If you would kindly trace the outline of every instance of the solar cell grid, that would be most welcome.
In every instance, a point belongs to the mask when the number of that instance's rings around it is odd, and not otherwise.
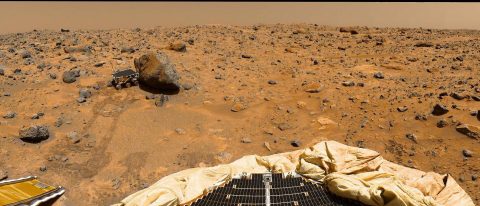
[[[261,206],[265,205],[276,206],[311,206],[331,206],[360,205],[358,203],[345,199],[331,195],[322,185],[315,184],[300,177],[284,177],[284,174],[275,173],[270,175],[260,174],[251,174],[251,177],[240,179],[233,179],[222,187],[220,187],[191,204],[193,206],[206,206],[223,205],[228,206],[232,205],[239,206]]]

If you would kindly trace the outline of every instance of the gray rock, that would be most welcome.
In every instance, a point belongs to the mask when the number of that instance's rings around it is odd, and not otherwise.
[[[189,90],[193,88],[193,85],[189,83],[186,83],[182,84],[183,89],[185,90]]]
[[[122,47],[120,52],[123,53],[134,53],[135,52],[135,48],[131,47]]]
[[[49,131],[47,126],[43,125],[34,125],[32,126],[26,127],[22,127],[19,132],[20,139],[24,141],[29,142],[35,143],[40,142],[49,138]]]
[[[72,83],[76,81],[76,77],[77,77],[76,73],[73,71],[65,71],[63,74],[63,82],[68,83]]]
[[[75,100],[79,103],[83,103],[86,102],[86,98],[84,97],[79,97]]]
[[[374,77],[378,79],[384,79],[384,76],[382,72],[376,72],[375,74],[374,72]]]
[[[169,99],[170,98],[166,95],[163,94],[159,95],[157,98],[156,96],[155,105],[158,107],[162,107]]]
[[[180,78],[174,66],[170,61],[167,55],[163,53],[153,54],[155,53],[150,53],[135,59],[134,62],[136,70],[139,72],[139,81],[144,84],[152,88],[163,90],[179,90],[180,86],[178,82],[179,78]]]
[[[438,116],[443,115],[449,112],[448,108],[445,106],[440,104],[436,104],[433,109],[432,114]]]
[[[460,100],[462,100],[468,97],[469,96],[461,93],[456,92],[452,92],[450,96],[455,99]]]
[[[479,127],[467,124],[461,124],[456,127],[456,131],[467,136],[475,139],[479,139],[480,137],[480,129]]]
[[[70,142],[74,144],[79,143],[81,139],[80,138],[77,132],[76,131],[72,131],[72,132],[67,133],[67,135],[66,135]]]
[[[416,47],[432,47],[433,45],[433,43],[429,42],[419,42],[414,45]]]
[[[0,68],[0,76],[4,76],[5,74],[5,72],[3,68]]]
[[[11,119],[15,117],[16,115],[16,113],[12,111],[10,111],[5,114],[3,116],[4,119]]]
[[[42,172],[46,172],[47,170],[47,166],[43,165],[44,166],[40,166],[39,170]]]
[[[83,88],[79,90],[79,96],[84,98],[87,99],[85,98],[90,98],[92,96],[91,91],[85,88]]]
[[[277,84],[278,83],[274,80],[268,80],[268,84],[273,85]]]
[[[27,59],[25,58],[30,58],[32,57],[30,51],[23,49],[24,50],[20,50],[19,53],[22,58]]]
[[[52,79],[56,79],[57,77],[58,76],[54,73],[49,73],[49,77]]]
[[[61,116],[57,118],[55,122],[55,126],[57,127],[61,127],[59,126],[63,125],[64,121],[64,117],[62,116]]]
[[[465,149],[463,149],[462,153],[464,157],[472,157],[473,156],[473,152],[469,150]]]
[[[284,131],[291,128],[293,127],[289,124],[287,123],[280,123],[278,126],[278,128],[282,131]]]
[[[442,128],[448,125],[448,122],[444,119],[442,119],[437,122],[437,126],[438,128]]]

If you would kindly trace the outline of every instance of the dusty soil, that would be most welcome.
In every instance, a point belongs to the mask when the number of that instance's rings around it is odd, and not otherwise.
[[[452,174],[478,205],[480,192],[476,178],[480,172],[480,141],[455,131],[458,123],[480,126],[480,122],[474,115],[480,108],[480,74],[479,31],[356,27],[357,34],[341,32],[339,28],[306,24],[290,25],[277,24],[239,27],[214,25],[168,28],[92,31],[37,31],[0,35],[0,63],[5,75],[0,75],[0,169],[8,174],[8,179],[34,174],[47,183],[64,186],[68,192],[55,204],[60,205],[109,205],[171,173],[188,168],[228,163],[244,155],[256,154],[265,155],[304,148],[323,140],[333,140],[378,151],[390,161],[427,171]],[[169,99],[163,106],[155,106],[155,100],[145,98],[154,91],[140,87],[132,87],[119,90],[106,86],[114,69],[133,68],[133,59],[149,52],[164,52],[170,57],[181,77],[180,82],[186,87],[177,94],[168,95]],[[51,137],[39,143],[24,142],[19,137],[20,127],[31,125],[47,125]],[[68,84],[62,81],[63,71],[79,70],[80,75],[75,82]],[[435,116],[430,113],[437,102],[444,105],[450,110],[447,114]],[[81,88],[88,88],[93,95],[82,103],[76,102]],[[184,42],[187,47],[186,53],[168,49],[170,43]],[[91,51],[66,53],[64,47],[91,46]],[[443,119],[447,125],[439,129],[436,124]],[[13,118],[2,118],[9,112],[17,113]],[[78,132],[75,141],[67,135],[72,132]],[[382,72],[384,79],[373,77],[376,72]],[[463,150],[472,151],[472,157],[465,157]],[[452,98],[451,93],[456,93],[465,98]],[[299,147],[292,146],[291,141],[299,141]],[[432,43],[428,45],[415,45],[422,42]],[[38,119],[31,118],[41,112]]]

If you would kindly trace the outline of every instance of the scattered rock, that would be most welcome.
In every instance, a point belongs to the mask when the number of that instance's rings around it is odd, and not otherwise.
[[[39,170],[42,172],[46,172],[47,170],[47,166],[43,165],[44,166],[40,166]]]
[[[247,106],[245,104],[238,102],[236,103],[232,106],[231,111],[236,112],[242,111],[243,110],[247,108]]]
[[[313,83],[309,83],[305,88],[305,91],[309,93],[317,93],[321,92],[324,88],[324,85],[321,84],[317,82],[311,82]]]
[[[408,107],[406,106],[402,106],[404,107],[398,107],[397,110],[399,112],[404,112],[408,110]]]
[[[475,139],[479,139],[480,137],[480,129],[479,127],[467,124],[461,124],[456,127],[456,131],[457,131],[467,136]]]
[[[184,83],[183,82],[182,87],[184,90],[189,90],[193,88],[193,85],[189,83]]]
[[[268,84],[273,85],[277,84],[278,83],[274,80],[268,80]]]
[[[84,97],[79,97],[75,100],[79,103],[82,103],[86,102],[87,99]]]
[[[90,90],[86,88],[83,88],[79,90],[79,97],[84,98],[86,99],[91,97],[92,95]]]
[[[272,150],[269,143],[268,142],[264,142],[264,145],[269,151],[273,151]]]
[[[276,127],[282,131],[284,131],[292,128],[292,126],[290,124],[286,123],[281,123]]]
[[[19,52],[21,57],[25,59],[27,58],[31,58],[32,57],[30,51],[26,50],[22,50],[20,51]]]
[[[19,132],[20,139],[27,142],[36,143],[40,142],[49,138],[49,131],[47,126],[43,125],[32,125],[34,126],[26,127],[22,127]]]
[[[356,86],[354,85],[356,84],[352,81],[346,81],[342,82],[342,85],[346,87]]]
[[[68,83],[72,83],[76,81],[76,77],[77,77],[76,73],[73,71],[65,71],[63,74],[63,82]]]
[[[433,109],[432,114],[438,116],[443,115],[449,112],[449,111],[446,106],[440,104],[436,104]]]
[[[122,53],[134,53],[135,52],[135,48],[131,47],[122,47],[120,51]]]
[[[438,128],[442,128],[446,126],[448,126],[448,122],[444,119],[442,119],[438,121],[436,125],[437,125]]]
[[[0,169],[0,181],[4,180],[8,178],[8,172]]]
[[[156,96],[155,103],[155,105],[158,107],[162,107],[169,99],[168,95],[160,94],[162,95]]]
[[[54,73],[49,73],[49,77],[52,79],[57,79],[57,75]]]
[[[460,100],[462,100],[468,97],[467,95],[458,93],[456,92],[452,92],[450,96],[455,99]]]
[[[179,76],[174,65],[170,61],[167,55],[163,53],[153,54],[155,53],[150,53],[140,57],[134,60],[135,67],[139,73],[139,81],[144,84],[152,88],[163,90],[173,90],[178,91],[180,88],[178,81],[180,77]]]
[[[464,148],[462,152],[464,157],[472,157],[473,156],[473,152],[469,150],[465,149]]]
[[[186,131],[184,129],[180,128],[176,128],[175,131],[177,134],[182,135],[186,134]]]
[[[433,45],[433,43],[429,42],[419,42],[414,45],[416,47],[432,47]]]
[[[411,140],[416,143],[418,143],[417,140],[417,136],[415,134],[411,133],[407,133],[406,136],[406,138]]]
[[[384,76],[382,72],[376,72],[375,74],[374,72],[374,77],[378,79],[384,79]]]
[[[294,147],[300,147],[301,143],[301,142],[297,140],[293,140],[293,142],[292,140],[290,144]]]
[[[187,51],[186,47],[187,48],[186,44],[182,42],[176,42],[171,44],[170,43],[169,49],[172,50],[179,52],[185,52]]]
[[[64,121],[64,117],[62,116],[61,116],[57,118],[55,122],[55,126],[57,127],[61,127],[59,126],[63,125]]]
[[[72,132],[67,133],[67,135],[66,135],[70,142],[74,144],[79,143],[81,139],[80,138],[77,132],[76,131],[72,131]]]
[[[16,113],[12,111],[9,111],[3,115],[3,118],[6,119],[10,119],[15,118],[16,114]]]
[[[253,141],[248,137],[243,137],[241,140],[242,143],[250,143]]]
[[[243,58],[247,58],[248,59],[252,58],[252,56],[248,54],[242,54],[241,57]]]

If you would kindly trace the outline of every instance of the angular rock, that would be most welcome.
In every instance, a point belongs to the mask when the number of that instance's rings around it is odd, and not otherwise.
[[[70,142],[74,144],[79,143],[81,139],[80,138],[77,132],[73,131],[68,133],[66,134],[68,135],[66,135]]]
[[[76,81],[76,77],[77,77],[76,73],[73,71],[65,71],[63,74],[63,82],[68,83],[72,83]]]
[[[4,180],[8,178],[8,172],[0,169],[0,181]]]
[[[448,125],[448,122],[446,120],[442,119],[438,121],[436,125],[437,125],[438,128],[442,128]]]
[[[12,111],[10,111],[8,112],[3,115],[4,120],[5,119],[11,119],[15,117],[16,115],[16,113]]]
[[[449,112],[448,108],[445,106],[440,104],[436,104],[433,109],[432,114],[438,116],[443,115]]]
[[[461,124],[456,127],[456,131],[457,131],[467,136],[475,139],[479,139],[480,137],[480,128],[476,126],[467,124]]]
[[[419,42],[414,45],[416,47],[432,47],[433,45],[433,43],[429,42]]]
[[[83,88],[79,90],[79,97],[82,97],[86,99],[86,98],[90,98],[92,96],[91,91],[85,88]]]
[[[402,106],[404,107],[398,107],[397,110],[399,112],[404,112],[408,110],[408,107],[406,106]]]
[[[472,157],[473,156],[473,152],[469,150],[465,149],[463,149],[462,152],[464,157]]]
[[[407,135],[406,133],[406,138],[412,140],[413,142],[418,143],[417,140],[417,136],[416,135],[412,133],[408,133]]]
[[[245,104],[238,102],[234,104],[231,109],[232,112],[238,112],[243,110],[247,108],[247,106]]]
[[[169,45],[169,49],[172,50],[179,52],[185,52],[187,51],[186,47],[187,48],[186,44],[182,42],[177,42],[173,43]]]
[[[242,143],[250,143],[253,141],[248,137],[243,137],[241,140]]]
[[[180,88],[178,81],[180,77],[177,72],[174,65],[170,62],[169,58],[163,53],[153,54],[155,53],[150,53],[135,59],[134,62],[136,70],[139,72],[139,79],[140,83],[144,84],[152,88],[163,90],[174,90],[178,91]]]
[[[162,107],[169,99],[170,98],[166,95],[162,94],[158,96],[157,95],[155,101],[155,105],[158,107]]]
[[[384,79],[384,76],[382,72],[376,72],[375,74],[374,72],[374,77],[378,79]]]
[[[34,125],[32,126],[26,127],[22,127],[19,132],[20,139],[27,142],[31,142],[35,143],[40,142],[49,138],[49,131],[47,126],[43,125]]]
[[[290,144],[294,147],[300,147],[301,143],[301,142],[297,140],[293,140],[293,142],[292,140]]]
[[[345,81],[341,83],[343,84],[342,85],[346,87],[355,86],[355,83],[352,81]]]
[[[463,94],[455,92],[452,92],[450,96],[455,99],[460,100],[462,100],[468,97],[468,95]]]

